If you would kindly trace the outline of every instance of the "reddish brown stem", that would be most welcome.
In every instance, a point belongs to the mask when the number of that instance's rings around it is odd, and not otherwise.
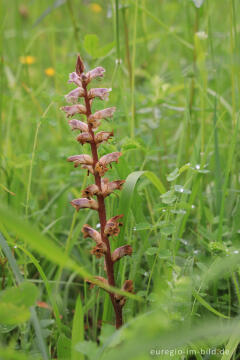
[[[107,247],[107,251],[105,255],[105,259],[107,276],[109,285],[115,286],[114,271],[114,265],[112,261],[111,254],[111,250],[109,241],[108,237],[104,234],[104,230],[106,223],[106,212],[104,198],[102,195],[97,195],[98,207],[98,211],[101,228],[101,236],[103,240]],[[115,313],[116,321],[116,327],[117,329],[122,326],[122,306],[119,305],[116,300],[113,293],[109,293],[114,309]],[[97,146],[95,142],[94,132],[93,132],[91,124],[88,121],[88,130],[92,137],[91,148],[92,155],[93,161],[93,169],[95,169],[95,166],[98,161],[98,157]],[[92,113],[90,101],[88,97],[87,85],[83,81],[84,97],[86,109],[87,120]],[[94,172],[95,182],[101,192],[101,178],[98,173]]]

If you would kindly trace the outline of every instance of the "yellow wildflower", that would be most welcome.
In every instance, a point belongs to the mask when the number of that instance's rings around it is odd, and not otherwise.
[[[55,74],[55,70],[51,67],[45,69],[45,74],[50,77],[54,76]]]
[[[33,56],[21,56],[20,58],[20,62],[23,64],[30,65],[35,63],[36,62],[36,58]]]
[[[98,13],[100,13],[102,11],[102,7],[98,4],[96,3],[92,3],[91,5],[90,3],[90,8],[93,12]]]

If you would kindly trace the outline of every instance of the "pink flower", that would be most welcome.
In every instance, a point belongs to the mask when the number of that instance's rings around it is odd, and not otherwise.
[[[69,124],[73,131],[74,130],[79,130],[83,132],[87,132],[88,130],[88,125],[85,123],[76,119],[73,119],[68,121]]]
[[[83,226],[82,231],[84,238],[88,238],[89,237],[93,239],[96,243],[97,244],[101,244],[103,242],[101,236],[99,232],[92,228],[87,224],[86,224],[84,225]]]
[[[100,144],[100,143],[104,142],[113,137],[113,132],[107,132],[101,131],[103,132],[96,133],[94,139],[95,137],[95,142],[96,144]]]
[[[86,114],[86,110],[85,106],[81,105],[78,104],[78,105],[67,106],[61,107],[61,110],[65,112],[68,118],[69,117],[70,117],[74,115],[79,113],[80,114]]]
[[[81,87],[79,87],[75,89],[70,92],[69,94],[65,95],[65,98],[68,103],[75,103],[77,102],[79,97],[83,97],[84,95],[84,89]]]
[[[121,190],[123,185],[125,182],[125,180],[118,180],[110,182],[109,181],[107,178],[103,178],[101,184],[102,191],[102,195],[105,197],[109,195],[115,190]]]
[[[82,85],[80,77],[78,76],[76,72],[73,72],[69,74],[69,78],[68,82],[70,83],[74,83],[78,86],[81,86]]]
[[[89,116],[90,120],[92,119],[96,120],[101,119],[105,119],[113,116],[114,113],[116,109],[116,107],[112,107],[108,108],[98,111],[91,115]]]
[[[110,89],[106,88],[92,88],[88,93],[89,100],[90,99],[92,99],[97,97],[101,99],[102,100],[108,100],[109,94],[109,92],[113,89],[109,88]]]
[[[128,255],[132,255],[132,247],[129,245],[126,245],[122,246],[114,250],[112,254],[112,261],[115,262],[122,258],[123,257]]]
[[[92,142],[93,139],[92,138],[91,134],[88,132],[84,132],[80,134],[79,134],[77,138],[77,141],[81,143],[83,146],[83,144]]]
[[[82,154],[78,155],[71,156],[66,160],[74,163],[74,167],[78,167],[80,165],[92,165],[93,163],[92,157],[90,155],[86,154]]]
[[[93,128],[97,128],[101,124],[100,120],[112,117],[114,112],[115,112],[116,108],[114,107],[110,107],[112,108],[107,108],[96,112],[88,117],[88,123],[90,123],[91,124]]]
[[[95,200],[91,199],[83,198],[77,198],[79,199],[75,199],[70,202],[73,207],[78,211],[81,209],[86,208],[95,209],[93,210],[98,210],[98,204]]]
[[[95,170],[100,174],[98,175],[103,176],[108,170],[107,166],[109,163],[116,162],[117,164],[119,157],[123,154],[120,152],[115,152],[107,154],[100,158],[100,159],[97,164],[96,163]]]
[[[99,194],[99,189],[97,185],[95,184],[93,184],[89,186],[82,191],[82,196],[88,198],[89,198],[95,195]]]
[[[92,70],[87,73],[86,74],[87,81],[88,83],[92,80],[97,77],[103,77],[105,70],[103,67],[98,67]]]

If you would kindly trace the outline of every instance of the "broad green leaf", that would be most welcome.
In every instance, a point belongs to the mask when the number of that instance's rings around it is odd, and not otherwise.
[[[58,360],[62,360],[71,359],[71,340],[68,338],[63,334],[61,334],[58,339],[57,346],[57,352]]]
[[[75,346],[75,348],[78,353],[78,358],[75,359],[80,359],[81,354],[83,354],[83,359],[84,357],[85,354],[89,360],[93,360],[98,359],[98,357],[97,355],[99,351],[99,349],[96,342],[90,341],[82,341]]]
[[[31,314],[30,313],[29,309],[22,305],[20,306],[14,305],[16,304],[1,302],[0,300],[0,323],[6,325],[13,325],[22,323],[28,320],[29,320]]]
[[[17,287],[15,287],[9,288],[4,291],[0,293],[0,302],[10,303],[17,306],[24,306],[27,308],[35,304],[38,296],[38,291],[37,287],[33,284],[28,282],[23,282]]]

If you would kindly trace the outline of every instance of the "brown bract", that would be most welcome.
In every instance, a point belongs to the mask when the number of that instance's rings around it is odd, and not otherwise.
[[[118,221],[125,215],[121,214],[123,215],[119,215],[115,216],[108,220],[105,226],[104,230],[104,234],[108,236],[117,236],[119,234],[120,230],[120,226],[124,225],[120,222]]]

